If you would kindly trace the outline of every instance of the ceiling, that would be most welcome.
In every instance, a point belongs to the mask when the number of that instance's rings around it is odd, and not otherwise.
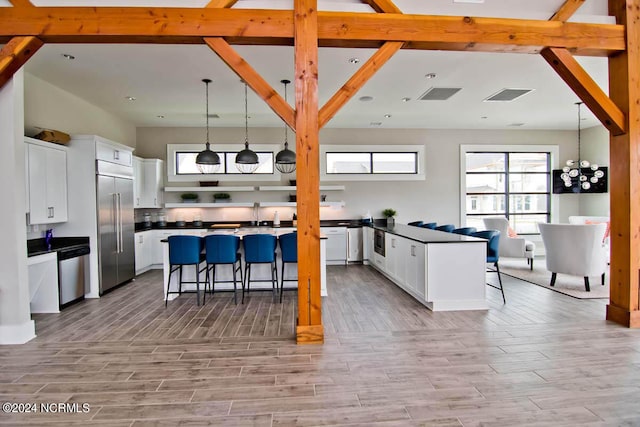
[[[396,54],[326,126],[338,128],[537,129],[576,129],[577,122],[576,96],[539,55],[404,50]],[[44,45],[26,65],[26,71],[141,127],[172,126],[205,126],[205,86],[201,79],[210,77],[210,113],[221,116],[211,122],[212,126],[239,127],[244,125],[244,87],[237,76],[205,45]],[[483,4],[458,3],[451,0],[396,0],[395,4],[406,13],[508,17],[532,19],[547,19],[563,4],[564,0],[485,0]],[[322,106],[375,51],[368,49],[321,48],[319,52],[319,98]],[[238,52],[277,90],[284,94],[282,79],[293,80],[293,47],[235,46]],[[249,89],[249,126],[282,126],[282,121]],[[118,5],[202,7],[208,0],[93,0],[90,5]],[[607,0],[587,0],[571,20],[587,22],[613,22],[607,15]],[[581,57],[577,59],[602,88],[608,90],[607,58]],[[416,99],[431,87],[457,87],[463,89],[446,101],[421,101]],[[336,10],[370,11],[369,7],[356,0],[320,1],[319,10]],[[239,0],[234,8],[292,8],[292,0]],[[532,92],[511,102],[482,102],[488,97],[505,88],[529,88]],[[32,0],[38,6],[87,5],[89,1]],[[600,124],[585,107],[583,128]],[[288,86],[288,99],[292,103],[294,87]],[[365,103],[358,99],[368,95],[374,99]],[[74,60],[64,59],[63,54],[74,55]],[[350,58],[359,58],[359,64],[350,63]],[[7,0],[0,0],[0,6],[9,4]],[[135,101],[126,100],[128,96],[136,97]],[[432,72],[436,78],[426,78]]]

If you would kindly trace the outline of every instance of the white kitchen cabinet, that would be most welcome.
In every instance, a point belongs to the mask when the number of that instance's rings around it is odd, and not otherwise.
[[[365,264],[373,263],[374,245],[374,229],[370,227],[363,227],[363,260]]]
[[[426,279],[425,274],[426,256],[425,245],[408,239],[407,244],[408,253],[405,253],[406,257],[405,274],[405,284],[407,289],[417,294],[421,297],[426,300],[426,292],[425,283]]]
[[[134,203],[134,208],[142,208],[142,198],[144,182],[144,170],[143,159],[134,156],[133,159],[134,185],[133,191]]]
[[[29,223],[33,225],[66,222],[68,218],[67,197],[67,152],[65,147],[29,139],[27,144],[28,168],[27,172],[29,209]]]
[[[363,262],[363,230],[360,226],[356,228],[347,228],[348,236],[348,249],[347,262]]]
[[[96,159],[127,166],[132,166],[133,156],[130,147],[111,142],[102,141],[98,140],[96,143]]]
[[[143,159],[143,179],[141,203],[143,208],[158,208],[162,206],[163,200],[164,168],[164,162],[159,159]]]
[[[56,253],[53,252],[27,258],[30,305],[31,313],[59,313],[59,297],[58,274],[58,263]]]
[[[135,232],[135,266],[136,274],[140,274],[150,269],[153,262],[153,256],[154,252],[152,251],[153,243],[154,230]]]
[[[133,157],[134,179],[134,208],[158,208],[162,207],[163,200],[164,166],[164,162],[159,159],[144,159],[137,157]]]
[[[403,287],[404,287],[405,278],[406,274],[405,269],[406,262],[405,261],[408,244],[408,240],[394,234],[386,233],[385,236],[385,248],[386,268],[385,272],[395,281]]]
[[[327,237],[326,246],[326,260],[328,265],[335,264],[346,264],[347,260],[347,227],[321,227],[321,232]]]
[[[180,234],[180,230],[153,230],[152,241],[151,245],[152,259],[152,264],[155,266],[161,266],[163,262],[163,245],[161,241],[168,238],[169,236],[174,235]]]

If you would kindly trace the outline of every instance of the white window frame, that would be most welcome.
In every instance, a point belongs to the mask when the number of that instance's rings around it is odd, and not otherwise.
[[[323,181],[418,181],[426,179],[425,168],[425,145],[320,145],[320,180]],[[406,153],[417,153],[417,174],[401,173],[390,173],[348,174],[326,174],[326,152],[362,152],[369,153],[373,152]]]
[[[198,152],[204,150],[205,144],[167,144],[167,182],[189,182],[210,181],[231,182],[282,181],[282,175],[274,165],[273,174],[212,174],[190,175],[178,175],[175,173],[176,165],[176,152],[194,151]],[[278,144],[251,144],[250,148],[257,152],[273,152],[274,161],[276,153],[282,149],[282,145]],[[220,152],[240,151],[244,148],[244,144],[217,144],[210,147],[215,152],[217,148]]]
[[[559,167],[559,145],[460,145],[460,161],[459,165],[460,177],[460,221],[461,227],[466,226],[466,156],[467,152],[512,152],[540,152],[550,154],[551,172]],[[551,205],[549,210],[550,214],[550,222],[556,221],[559,216],[559,200],[558,195],[552,193],[550,201]]]

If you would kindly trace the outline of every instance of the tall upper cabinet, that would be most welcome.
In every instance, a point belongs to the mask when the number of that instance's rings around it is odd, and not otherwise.
[[[135,157],[133,158],[134,174],[134,208],[158,208],[162,207],[163,199],[164,163],[161,159],[146,159]]]
[[[25,137],[26,147],[26,154],[28,201],[29,224],[33,225],[66,222],[68,218],[67,197],[67,148],[63,146]]]

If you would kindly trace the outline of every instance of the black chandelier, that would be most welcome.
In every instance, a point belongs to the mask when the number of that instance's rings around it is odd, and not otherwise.
[[[209,174],[214,173],[220,168],[220,159],[219,155],[210,149],[209,134],[209,83],[211,83],[211,79],[202,79],[206,86],[206,142],[205,149],[198,154],[196,158],[196,165],[199,171],[204,174]]]
[[[285,131],[284,145],[284,149],[276,154],[275,161],[275,168],[282,173],[286,174],[294,172],[296,168],[296,153],[288,149],[288,126],[285,121],[284,129]],[[292,82],[285,79],[280,81],[284,85],[285,99],[285,103],[287,100],[287,85]]]

